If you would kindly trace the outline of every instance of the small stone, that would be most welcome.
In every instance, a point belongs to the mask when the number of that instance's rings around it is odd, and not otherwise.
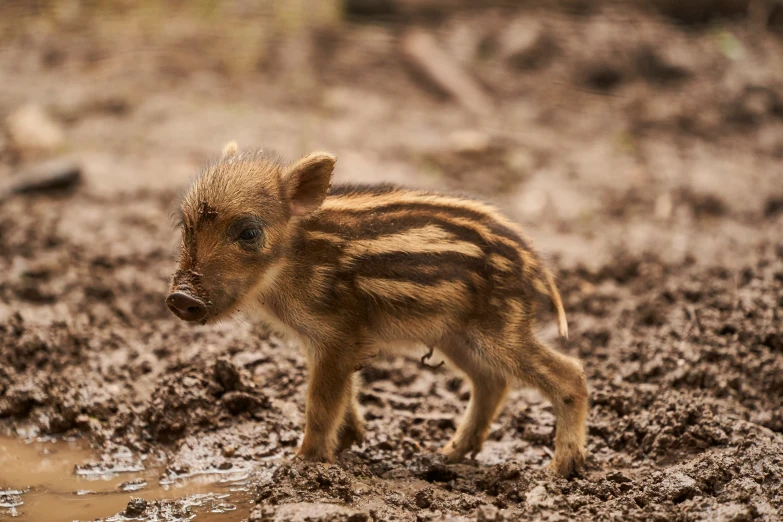
[[[132,498],[129,502],[126,508],[123,513],[124,516],[130,518],[135,518],[139,517],[144,514],[146,510],[148,505],[146,501],[140,498]]]
[[[41,106],[34,104],[29,104],[20,108],[6,118],[6,126],[9,138],[14,147],[23,155],[45,154],[55,152],[65,147],[66,141],[64,132],[58,123],[53,120]]]
[[[233,456],[236,452],[236,448],[233,446],[228,445],[230,446],[225,446],[222,451],[222,453],[225,458],[229,458]]]

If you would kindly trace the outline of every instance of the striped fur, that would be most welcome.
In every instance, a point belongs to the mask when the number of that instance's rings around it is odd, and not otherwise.
[[[370,294],[360,285],[346,285],[354,276],[371,277],[399,282],[399,288],[388,287],[389,303],[398,302],[402,286],[412,289],[408,299],[430,303],[425,313],[441,315],[441,307],[453,308],[455,296],[444,290],[446,282],[469,296],[484,294],[491,288],[500,300],[493,303],[469,298],[453,317],[457,322],[487,316],[500,318],[514,311],[507,304],[509,299],[525,298],[527,304],[519,313],[532,314],[535,294],[540,293],[550,297],[557,311],[560,336],[567,337],[565,313],[552,277],[519,229],[494,208],[481,202],[385,185],[374,186],[343,185],[334,187],[318,212],[302,223],[303,236],[299,238],[298,249],[302,252],[328,250],[332,257],[315,260],[312,264],[327,268],[331,275],[328,294],[347,290],[356,294],[339,296],[364,302],[369,295],[376,300],[385,300],[378,288]],[[362,306],[359,313],[372,311]]]
[[[577,471],[583,459],[586,389],[580,363],[539,344],[534,335],[536,296],[547,295],[556,310],[561,337],[567,338],[567,320],[554,279],[519,227],[490,205],[470,199],[402,188],[392,185],[339,185],[329,188],[335,157],[319,152],[286,166],[272,154],[261,152],[240,153],[232,143],[224,149],[222,159],[205,170],[185,197],[181,208],[184,226],[181,262],[171,288],[186,288],[208,304],[210,322],[242,309],[302,343],[311,365],[306,434],[300,454],[307,459],[330,460],[336,449],[361,439],[363,428],[355,399],[356,382],[349,375],[388,346],[423,344],[435,348],[472,379],[474,394],[465,420],[444,452],[452,461],[479,449],[508,384],[518,382],[537,387],[553,402],[558,419],[558,437],[553,467],[564,476]],[[235,238],[244,226],[258,229],[263,238],[250,245]]]

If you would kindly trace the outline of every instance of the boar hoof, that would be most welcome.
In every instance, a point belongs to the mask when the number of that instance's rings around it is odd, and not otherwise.
[[[585,457],[583,451],[577,447],[573,447],[561,452],[556,450],[555,455],[549,466],[550,470],[562,477],[567,479],[569,478],[582,476],[585,464]]]
[[[335,459],[326,453],[327,452],[311,449],[300,448],[295,457],[296,461],[316,462],[323,463],[332,463]]]
[[[468,453],[474,455],[478,453],[478,449],[468,445],[460,446],[455,445],[452,441],[445,446],[438,452],[446,458],[446,462],[452,464],[462,461]]]

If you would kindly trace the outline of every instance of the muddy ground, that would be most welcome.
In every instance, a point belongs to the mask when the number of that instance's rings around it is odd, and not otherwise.
[[[168,22],[124,4],[94,10],[77,3],[30,3],[23,19],[12,3],[0,9],[0,113],[4,118],[29,102],[44,108],[66,137],[56,150],[74,157],[84,166],[83,184],[65,193],[16,196],[0,203],[0,425],[17,437],[77,435],[110,461],[119,449],[163,459],[170,477],[210,469],[246,469],[255,501],[250,520],[779,520],[783,515],[783,39],[774,18],[730,8],[680,13],[673,2],[581,2],[573,1],[426,12],[356,13],[338,27],[317,30],[311,54],[296,62],[271,24],[234,1],[224,14],[204,16],[182,6],[164,9]],[[290,463],[302,433],[306,366],[297,347],[242,319],[216,326],[193,326],[176,320],[163,304],[177,239],[168,217],[189,177],[230,138],[248,146],[271,146],[290,158],[316,148],[338,154],[337,180],[387,181],[472,192],[498,204],[526,228],[555,268],[568,313],[572,339],[559,348],[582,359],[592,388],[586,476],[566,481],[544,471],[553,449],[554,419],[550,406],[532,391],[513,391],[477,460],[448,467],[433,453],[449,439],[468,398],[468,386],[453,370],[420,368],[417,351],[408,358],[379,361],[365,369],[361,401],[369,423],[365,446],[344,452],[335,466]],[[405,29],[424,26],[491,98],[494,112],[473,113],[414,70],[399,49]],[[41,154],[16,145],[6,128],[0,139],[0,179],[10,179]],[[187,518],[186,504],[131,502],[124,515],[144,520]],[[553,317],[545,314],[542,335],[554,343]],[[255,23],[267,32],[252,38]]]

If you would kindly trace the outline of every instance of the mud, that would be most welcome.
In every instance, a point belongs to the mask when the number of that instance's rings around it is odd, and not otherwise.
[[[75,441],[38,440],[28,442],[12,438],[1,438],[0,443],[0,483],[7,487],[0,493],[0,516],[20,521],[57,521],[90,520],[97,514],[109,514],[117,512],[128,518],[154,517],[169,510],[169,516],[207,516],[213,520],[231,521],[244,519],[250,511],[250,495],[245,472],[234,470],[213,470],[197,476],[184,477],[161,474],[160,462],[148,456],[136,457],[124,448],[119,448],[112,453],[99,456]],[[159,502],[163,499],[175,499],[175,502]],[[15,489],[6,489],[9,484]]]
[[[202,21],[157,33],[149,17],[130,9],[121,24],[111,11],[50,14],[44,11],[0,32],[0,76],[0,116],[30,101],[45,106],[65,130],[70,150],[83,164],[83,184],[71,194],[17,195],[0,203],[0,424],[7,435],[1,454],[52,467],[29,481],[11,467],[0,472],[0,515],[40,521],[40,508],[87,519],[309,521],[418,520],[779,520],[783,515],[783,133],[783,39],[743,18],[705,20],[704,9],[691,17],[637,3],[603,2],[576,9],[579,2],[457,10],[434,18],[413,13],[376,21],[350,20],[337,32],[320,34],[304,77],[271,40],[249,68],[234,62],[241,53],[212,27],[238,19]],[[211,327],[177,321],[164,305],[177,239],[169,218],[180,191],[199,166],[231,139],[250,145],[271,145],[288,157],[323,148],[338,154],[338,181],[390,181],[477,193],[495,202],[523,225],[553,264],[569,318],[570,340],[559,349],[583,359],[591,391],[586,475],[566,482],[547,473],[555,433],[551,407],[532,391],[512,391],[477,460],[447,466],[434,452],[449,439],[469,397],[468,385],[451,368],[422,368],[420,351],[407,358],[379,360],[361,371],[365,383],[360,399],[369,424],[364,445],[343,453],[334,466],[293,462],[302,431],[306,365],[297,348],[242,318]],[[430,26],[444,47],[478,79],[500,109],[489,118],[476,117],[420,80],[401,57],[398,36],[410,22]],[[1,137],[0,176],[11,178],[29,160]],[[219,496],[236,494],[215,478],[236,475],[254,503]],[[16,439],[77,440],[41,457],[42,444],[21,447]],[[542,336],[555,345],[554,318],[543,314]],[[146,489],[117,492],[118,485],[146,479]],[[126,462],[144,463],[145,470],[115,473]],[[109,481],[89,481],[78,470],[94,470]],[[214,506],[235,502],[236,512],[212,513]],[[203,506],[192,506],[194,493],[210,493]],[[166,480],[190,485],[163,491]],[[74,496],[81,488],[103,494]],[[264,23],[241,11],[246,23]]]

